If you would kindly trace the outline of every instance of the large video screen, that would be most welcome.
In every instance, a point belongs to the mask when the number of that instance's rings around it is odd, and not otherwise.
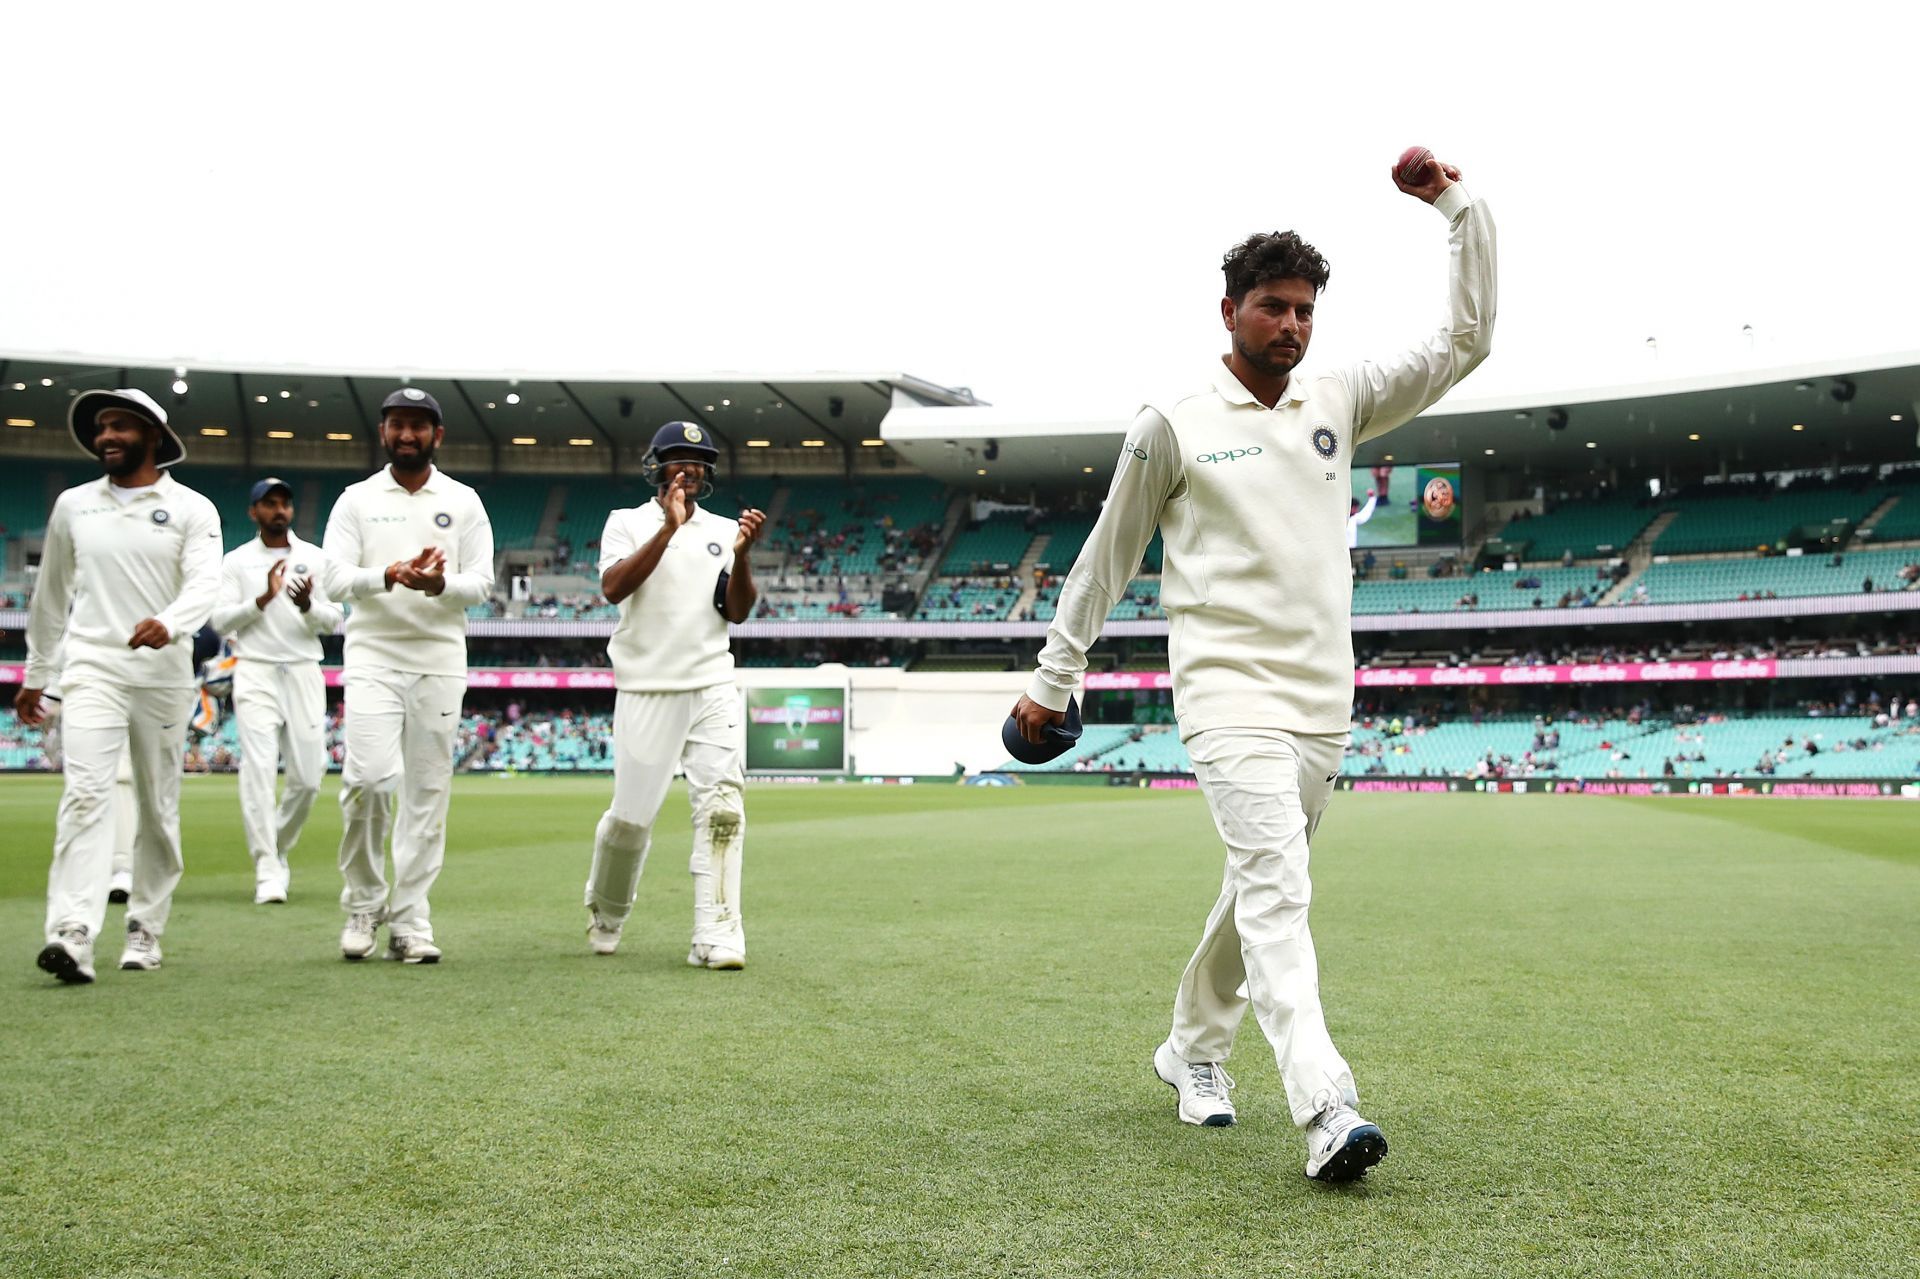
[[[748,772],[837,772],[846,770],[846,728],[847,688],[843,685],[835,687],[750,687],[744,690],[746,711],[746,765]]]
[[[1424,546],[1458,546],[1462,543],[1461,468],[1456,462],[1356,467],[1350,471],[1352,489],[1349,519],[1349,545],[1358,548],[1382,548]]]

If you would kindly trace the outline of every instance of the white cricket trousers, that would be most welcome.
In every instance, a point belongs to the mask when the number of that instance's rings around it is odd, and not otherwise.
[[[115,843],[114,790],[123,753],[131,768],[138,812],[127,917],[159,936],[166,928],[173,893],[183,872],[178,810],[183,750],[194,693],[180,688],[137,688],[87,679],[63,687],[61,725],[64,759],[64,791],[56,819],[56,839],[49,880],[46,934],[50,942],[64,924],[82,924],[97,939],[104,925]]]
[[[114,850],[111,866],[111,888],[130,890],[132,872],[134,843],[139,826],[137,802],[134,791],[133,776],[128,752],[122,749],[117,767],[113,806]]]
[[[244,833],[259,887],[287,891],[290,877],[288,855],[298,842],[325,772],[324,679],[317,663],[278,663],[241,658],[234,666],[232,698],[240,745],[239,789]],[[276,807],[275,793],[277,764],[284,759],[285,785]]]
[[[1327,1032],[1318,988],[1317,961],[1307,919],[1310,901],[1309,842],[1332,795],[1348,735],[1307,734],[1270,730],[1217,729],[1198,733],[1185,742],[1227,853],[1222,887],[1176,994],[1170,1045],[1178,1056],[1190,1062],[1225,1061],[1249,1003],[1274,1050],[1295,1124],[1303,1126],[1333,1101],[1358,1102],[1352,1073]]]
[[[348,668],[345,677],[345,748],[340,795],[343,825],[339,862],[344,881],[341,903],[347,913],[369,912],[388,923],[392,935],[432,939],[427,895],[443,864],[455,736],[466,685],[465,677],[429,675],[362,666]],[[390,825],[393,869],[391,888],[384,874],[385,847]],[[399,812],[392,816],[397,792]]]
[[[693,837],[690,870],[694,884],[693,944],[719,946],[745,955],[740,893],[745,824],[743,799],[745,738],[741,697],[732,683],[692,691],[651,693],[617,692],[614,729],[615,769],[613,803],[599,822],[584,902],[614,923],[623,922],[631,914],[655,822],[678,765],[685,768],[693,817]]]

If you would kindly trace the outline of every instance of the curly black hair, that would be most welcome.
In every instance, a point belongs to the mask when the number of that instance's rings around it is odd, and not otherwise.
[[[1275,280],[1291,278],[1302,279],[1312,284],[1317,295],[1326,288],[1329,278],[1329,266],[1317,250],[1292,231],[1255,233],[1228,251],[1222,262],[1227,296],[1238,305],[1253,288]]]

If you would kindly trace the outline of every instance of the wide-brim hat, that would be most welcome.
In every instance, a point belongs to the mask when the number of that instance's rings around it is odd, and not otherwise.
[[[1022,735],[1017,720],[1010,714],[1001,728],[1003,745],[1012,758],[1024,764],[1037,765],[1052,761],[1076,745],[1081,738],[1083,726],[1081,713],[1077,700],[1070,697],[1063,723],[1047,725],[1043,732],[1043,742],[1030,744]]]
[[[70,433],[78,446],[91,457],[98,458],[94,443],[99,432],[98,415],[104,411],[117,408],[135,413],[159,427],[161,435],[154,460],[157,467],[167,468],[185,459],[186,451],[182,440],[169,424],[166,411],[146,393],[136,388],[108,390],[98,389],[84,391],[70,401],[68,415]]]

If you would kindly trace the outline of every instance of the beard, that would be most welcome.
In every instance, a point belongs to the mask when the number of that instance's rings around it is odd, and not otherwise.
[[[1236,351],[1249,365],[1265,376],[1273,378],[1284,377],[1297,367],[1304,354],[1304,345],[1298,355],[1292,357],[1264,348],[1251,348],[1235,333],[1233,340]]]
[[[107,475],[114,478],[124,478],[141,470],[146,464],[151,452],[151,445],[145,439],[125,446],[117,461],[110,461],[102,454],[101,461]]]
[[[406,455],[404,466],[408,470],[424,470],[432,463],[435,453],[435,447],[431,441],[420,443],[418,452]],[[395,447],[391,444],[382,444],[391,464],[397,468],[402,467],[402,457],[396,453]]]

